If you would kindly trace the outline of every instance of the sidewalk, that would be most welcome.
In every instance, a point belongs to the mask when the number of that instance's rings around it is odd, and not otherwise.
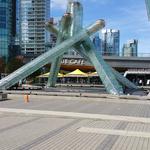
[[[106,149],[111,150],[150,150],[150,101],[146,100],[133,100],[129,99],[109,98],[98,98],[62,96],[54,96],[30,95],[30,99],[29,103],[24,103],[23,99],[23,95],[15,95],[11,94],[7,97],[11,100],[0,102],[0,120],[1,124],[0,129],[0,149],[11,150],[9,149],[28,150],[38,150],[36,149],[45,150],[102,150]]]

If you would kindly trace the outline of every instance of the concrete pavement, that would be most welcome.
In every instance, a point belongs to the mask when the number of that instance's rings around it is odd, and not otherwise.
[[[72,97],[50,96],[36,96],[31,95],[29,103],[24,103],[23,99],[23,95],[9,95],[10,100],[0,102],[0,149],[5,150],[43,150],[112,150],[150,150],[150,101],[144,100],[139,101],[135,100],[103,98]]]

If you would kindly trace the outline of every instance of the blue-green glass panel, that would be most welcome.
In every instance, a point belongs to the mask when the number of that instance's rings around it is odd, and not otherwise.
[[[147,13],[150,21],[150,0],[145,0],[147,9]]]

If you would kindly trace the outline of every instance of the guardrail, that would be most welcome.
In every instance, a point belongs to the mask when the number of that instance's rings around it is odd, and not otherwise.
[[[126,55],[124,55],[121,53],[117,54],[111,53],[110,52],[108,53],[109,52],[104,53],[99,52],[100,55],[107,56],[114,56],[127,57],[150,57],[150,53],[140,53],[136,54],[126,53]],[[80,57],[80,55],[76,53],[70,55],[69,54],[63,55],[66,57],[74,57],[72,56],[77,57],[75,56],[79,57]],[[98,52],[97,51],[97,53],[98,53]]]

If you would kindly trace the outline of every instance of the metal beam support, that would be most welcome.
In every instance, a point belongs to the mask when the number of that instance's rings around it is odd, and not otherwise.
[[[123,89],[120,83],[125,86],[133,89],[137,89],[137,87],[129,81],[121,76],[118,72],[112,69],[103,59],[100,55],[96,53],[95,47],[89,37],[91,34],[101,29],[105,26],[105,24],[103,20],[99,20],[93,25],[89,27],[85,30],[82,30],[82,25],[83,17],[82,19],[83,14],[83,10],[82,5],[78,2],[72,2],[72,1],[68,3],[67,12],[62,18],[61,23],[59,30],[59,31],[54,27],[50,24],[47,24],[47,28],[58,36],[56,47],[50,50],[37,58],[31,62],[27,64],[8,76],[1,80],[0,81],[0,88],[1,90],[6,89],[10,87],[19,81],[23,79],[31,74],[48,63],[52,61],[51,71],[50,69],[51,74],[48,81],[48,86],[54,86],[56,82],[58,73],[60,68],[62,58],[64,53],[68,51],[70,48],[74,48],[82,55],[89,60],[93,64],[107,91],[112,94],[117,95],[123,94]]]
[[[111,70],[118,82],[120,82],[120,84],[124,87],[126,87],[130,89],[139,89],[139,88],[126,78],[124,77],[118,72],[114,69],[112,68],[105,62],[108,68]],[[78,51],[81,55],[82,56],[85,58],[92,64],[92,63],[86,54],[86,53],[83,52],[83,49],[82,51],[80,50],[79,52],[79,48],[80,49],[82,48],[80,47],[77,48],[76,46],[76,51]],[[101,58],[97,58],[100,60],[101,60]]]
[[[82,45],[85,53],[88,57],[94,66],[98,74],[106,89],[108,93],[116,95],[121,95],[123,94],[123,90],[121,85],[119,84],[114,75],[110,69],[106,64],[102,57],[100,59],[100,55],[96,54],[95,48],[93,44],[90,39],[87,38],[87,39],[82,42]]]
[[[93,44],[90,39],[91,38],[87,38],[83,43],[82,41],[82,48],[79,44],[74,46],[77,52],[78,52],[83,56],[87,57],[90,62],[92,62],[96,69],[102,81],[105,86],[107,91],[112,94],[118,94],[116,95],[123,94],[123,90],[120,84],[119,83],[125,84],[128,87],[136,88],[136,86],[132,83],[126,79],[122,77],[119,73],[111,68],[103,59],[99,54],[95,54],[95,48]],[[68,4],[67,10],[72,16],[72,21],[70,33],[70,37],[74,35],[82,29],[83,11],[82,5],[78,2],[71,2],[69,3]],[[56,61],[55,64],[55,71],[59,70],[61,63],[61,59],[58,60],[60,61]],[[56,82],[57,81],[53,79],[55,79],[57,78],[57,74],[53,74],[51,77],[53,80],[53,84],[50,85],[53,86],[54,86]],[[55,29],[50,29],[56,32],[55,33],[55,34],[59,34],[58,33]]]
[[[83,9],[82,5],[78,2],[73,2],[69,1],[67,7],[67,12],[66,14],[61,21],[60,29],[58,32],[54,27],[49,25],[49,28],[47,28],[56,34],[57,34],[58,39],[56,45],[60,44],[62,41],[68,39],[69,37],[73,37],[76,34],[82,29],[83,21]],[[59,70],[60,70],[61,62],[63,58],[63,56],[60,56],[53,62],[51,66],[50,73],[48,80],[47,87],[54,87],[56,85],[57,77]],[[65,35],[64,33],[65,31]]]
[[[139,87],[138,87],[126,78],[123,76],[117,71],[111,67],[106,63],[111,70],[112,68],[112,71],[114,74],[117,80],[124,86],[131,89],[139,89]],[[83,50],[80,50],[83,48],[76,46],[77,47],[73,50],[76,50],[79,54],[80,52],[80,55],[86,59],[92,64],[90,61],[90,60],[86,54],[85,54]],[[54,33],[57,35],[58,31],[56,29]]]
[[[126,78],[122,76],[119,72],[114,69],[109,65],[105,62],[105,63],[110,70],[111,68],[113,75],[114,73],[115,78],[119,81],[117,82],[120,82],[123,87],[126,87],[130,89],[139,89],[139,88]],[[90,59],[85,52],[84,49],[81,48],[81,46],[76,46],[76,52],[77,50],[80,54],[82,56],[86,59],[92,64],[91,60]],[[99,54],[97,55],[99,60],[103,59],[102,58],[101,55],[99,58]]]
[[[139,89],[139,87],[138,87],[126,78],[122,76],[119,72],[112,68],[108,65],[114,74],[116,78],[121,84],[121,85],[126,87],[130,89]]]
[[[69,38],[71,39],[66,40],[59,45],[43,54],[35,59],[31,62],[25,65],[14,72],[1,80],[0,81],[0,90],[4,90],[10,87],[18,82],[23,79],[30,75],[34,72],[40,68],[44,66],[50,62],[51,62],[59,56],[63,55],[66,51],[76,43],[77,43],[88,37],[92,34],[96,32],[102,28],[103,28],[104,24],[104,21],[102,20],[97,20],[96,23],[90,26],[86,29],[84,29],[77,34],[73,37]]]
[[[57,42],[56,45],[58,45],[65,40],[66,40],[69,34],[70,29],[71,25],[71,15],[67,13],[62,17],[59,30],[57,38]],[[50,72],[48,80],[47,87],[54,87],[56,83],[58,74],[60,69],[61,63],[63,56],[64,55],[57,57],[52,63],[51,65]]]

